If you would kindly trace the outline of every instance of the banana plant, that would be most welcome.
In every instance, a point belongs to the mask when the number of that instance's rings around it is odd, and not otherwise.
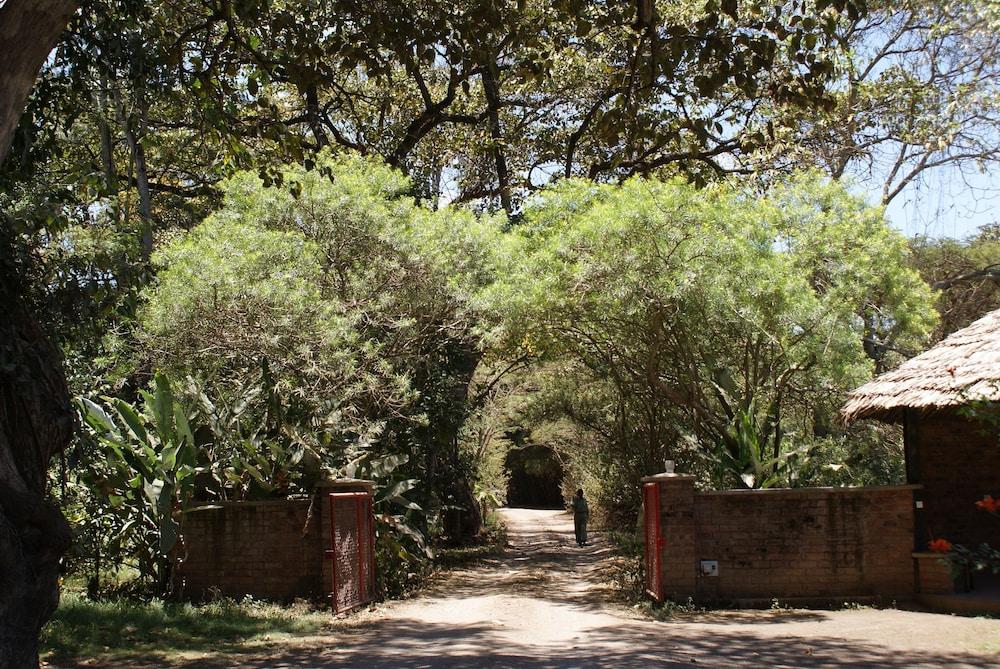
[[[499,508],[504,504],[504,491],[495,485],[488,485],[480,481],[475,481],[473,492],[476,500],[480,507],[480,512],[484,519],[485,519],[491,510]]]
[[[746,488],[769,488],[778,486],[788,478],[791,473],[795,457],[805,453],[806,449],[797,449],[784,451],[775,456],[769,456],[767,446],[760,437],[762,431],[756,420],[754,403],[746,410],[737,410],[733,423],[729,428],[730,441],[738,445],[738,451],[734,454],[724,447],[720,448],[720,463],[724,469],[736,475]]]
[[[118,398],[102,396],[99,403],[83,396],[76,399],[83,420],[101,445],[113,473],[108,482],[107,501],[110,506],[125,509],[131,516],[121,531],[122,539],[134,539],[141,572],[156,579],[157,584],[165,591],[170,579],[171,555],[180,537],[179,513],[190,501],[197,472],[195,440],[183,405],[175,400],[169,380],[157,372],[151,392],[141,391],[141,405],[134,406]]]
[[[221,397],[210,399],[201,383],[190,377],[186,381],[184,395],[194,399],[194,419],[198,425],[199,463],[207,469],[198,479],[212,488],[211,493],[222,499],[236,500],[259,499],[283,495],[295,490],[308,492],[322,474],[322,445],[315,434],[285,420],[288,409],[273,389],[273,381],[268,376],[266,364],[262,364],[263,370],[260,376],[244,382],[237,382],[231,390],[235,400],[227,401]],[[262,402],[266,404],[266,411],[260,411]]]
[[[420,480],[413,478],[406,478],[401,469],[409,460],[408,454],[389,454],[374,458],[368,448],[363,448],[343,469],[340,473],[350,478],[358,477],[373,481],[375,488],[373,501],[376,513],[376,526],[380,549],[393,555],[404,563],[418,562],[422,555],[432,559],[434,554],[424,534],[413,521],[414,515],[419,520],[424,520],[425,510],[418,504],[405,496],[418,487]]]

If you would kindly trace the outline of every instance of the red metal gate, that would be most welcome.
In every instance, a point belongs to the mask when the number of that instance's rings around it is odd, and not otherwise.
[[[663,542],[660,525],[660,505],[659,486],[655,483],[645,483],[643,487],[643,502],[645,541],[645,585],[647,593],[658,602],[663,600],[661,562]]]
[[[326,558],[332,561],[332,580],[330,594],[332,608],[335,613],[346,611],[363,605],[373,600],[375,589],[375,537],[372,493],[368,492],[337,492],[328,494],[330,522],[330,546],[325,552]]]

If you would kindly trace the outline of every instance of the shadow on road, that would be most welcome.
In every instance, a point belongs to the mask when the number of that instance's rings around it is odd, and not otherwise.
[[[289,653],[241,663],[237,666],[255,669],[274,668],[318,668],[422,669],[497,668],[547,669],[594,668],[637,669],[680,666],[735,667],[882,667],[890,668],[971,667],[997,666],[979,657],[957,654],[902,653],[873,645],[857,644],[834,638],[784,639],[718,630],[701,638],[673,637],[669,624],[660,625],[655,635],[618,626],[587,631],[586,644],[546,648],[520,647],[496,636],[495,629],[482,625],[438,625],[410,619],[393,621],[361,643],[315,651]],[[187,668],[218,666],[192,662]]]

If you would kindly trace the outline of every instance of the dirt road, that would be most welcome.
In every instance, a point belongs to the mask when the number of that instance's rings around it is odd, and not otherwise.
[[[453,572],[417,598],[389,605],[373,613],[365,613],[350,630],[339,630],[330,638],[311,639],[275,654],[226,662],[194,661],[187,667],[218,666],[293,668],[425,669],[494,668],[553,669],[588,668],[640,669],[680,666],[725,667],[1000,667],[1000,621],[891,610],[708,612],[664,623],[642,619],[609,600],[607,591],[597,585],[593,573],[611,552],[598,536],[594,544],[580,550],[573,541],[571,517],[556,511],[505,510],[511,547],[504,556],[471,569]]]

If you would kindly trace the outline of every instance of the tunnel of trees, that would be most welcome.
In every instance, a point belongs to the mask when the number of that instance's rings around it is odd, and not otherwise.
[[[507,504],[512,507],[533,508],[562,508],[564,504],[561,491],[561,485],[564,475],[563,468],[555,452],[547,446],[536,444],[530,444],[510,450],[506,459],[506,467],[510,475],[508,486]]]

